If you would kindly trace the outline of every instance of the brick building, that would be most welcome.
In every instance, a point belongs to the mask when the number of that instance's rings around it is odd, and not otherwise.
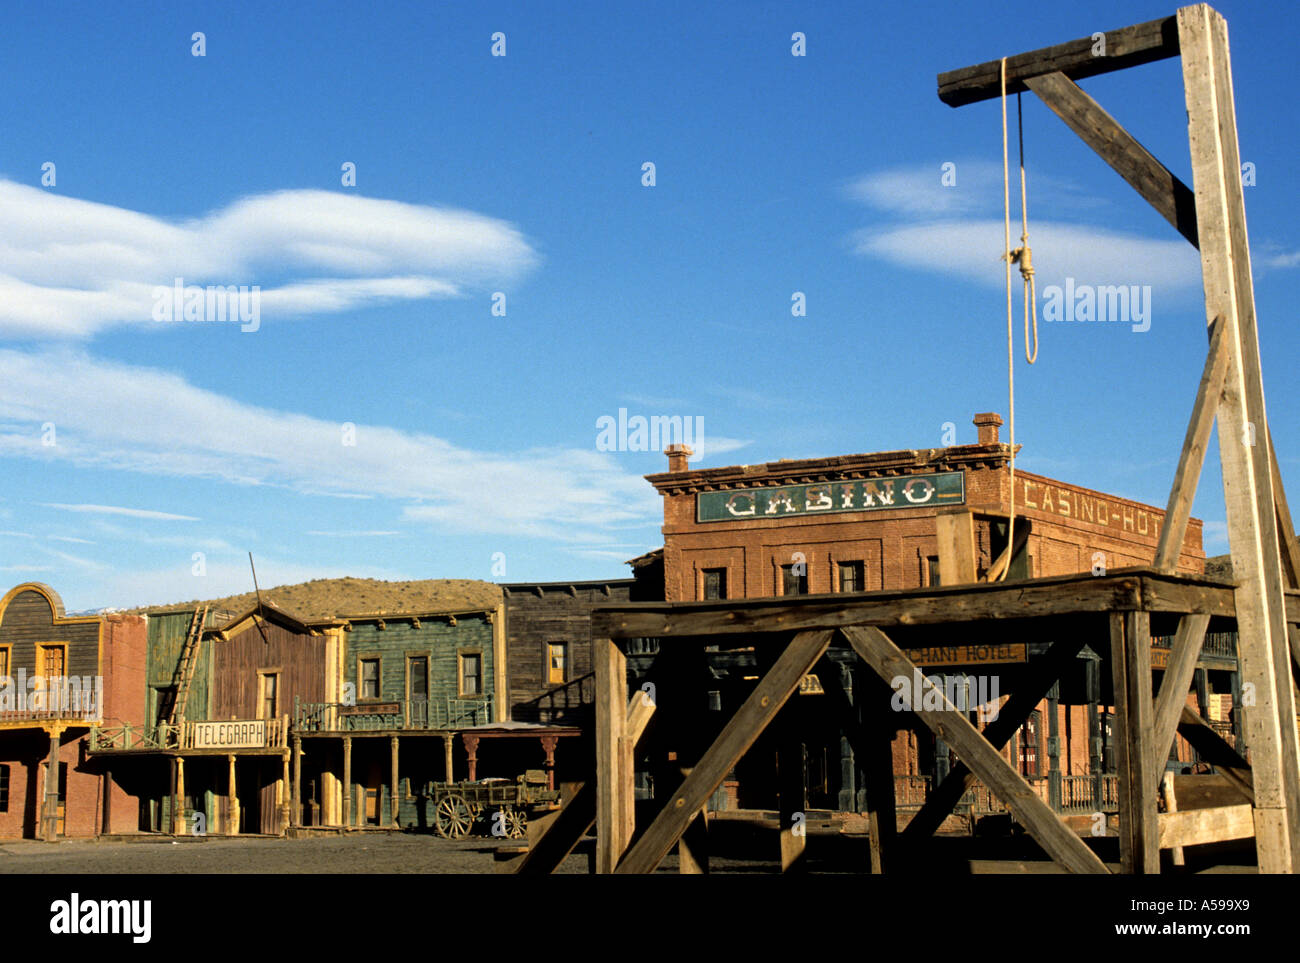
[[[1006,570],[1006,579],[1047,577],[1151,564],[1165,514],[1161,509],[1018,469],[1014,474],[1014,529],[1008,524],[1012,506],[1011,447],[998,438],[1002,419],[994,412],[975,415],[976,444],[692,470],[686,446],[670,446],[668,472],[646,476],[664,498],[663,579],[667,602],[906,589],[982,580]],[[1058,810],[1086,812],[1109,808],[1111,753],[1110,680],[1102,659],[1085,647],[1075,668],[1005,748],[1004,753]],[[953,645],[911,650],[910,655],[928,673],[986,685],[967,705],[998,701],[998,679],[1003,689],[1051,644],[972,645],[955,638]],[[862,778],[846,740],[828,718],[821,734],[804,744],[806,803],[810,808],[859,809]],[[924,727],[900,730],[893,743],[900,812],[921,801],[932,782],[947,775],[951,754]],[[1235,638],[1212,632],[1195,674],[1200,712],[1239,734],[1239,719],[1227,720],[1237,687]],[[774,804],[774,744],[760,738],[726,784],[744,808],[765,808]],[[738,704],[747,694],[758,669],[745,667],[744,645],[731,654],[739,670],[717,684],[714,703]],[[1202,523],[1190,520],[1177,567],[1188,574],[1203,572]],[[786,710],[807,720],[818,718],[818,680],[811,676]],[[1195,762],[1190,747],[1180,743],[1173,763]],[[1165,640],[1154,639],[1153,665],[1159,666]],[[848,660],[841,682],[851,690],[855,677]]]
[[[24,583],[0,597],[0,837],[84,837],[135,829],[138,804],[108,765],[86,756],[90,727],[107,719],[144,721],[145,619],[130,615],[66,616],[61,599],[53,589],[40,583]]]

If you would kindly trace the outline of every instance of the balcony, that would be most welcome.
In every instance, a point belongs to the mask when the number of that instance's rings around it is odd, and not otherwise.
[[[132,725],[128,723],[112,726],[91,726],[89,752],[120,751],[176,751],[195,750],[232,751],[240,749],[283,749],[286,745],[287,716],[273,719],[248,720],[188,721],[180,725],[160,724],[152,726]]]
[[[416,700],[352,704],[338,703],[301,703],[296,706],[294,729],[299,732],[310,733],[397,730],[447,730],[494,723],[491,693],[482,697],[473,699]]]

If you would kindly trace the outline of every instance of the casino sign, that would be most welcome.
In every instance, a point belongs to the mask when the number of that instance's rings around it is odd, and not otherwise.
[[[959,471],[876,478],[839,482],[829,482],[722,491],[701,492],[697,496],[697,522],[711,522],[901,509],[964,504],[964,473]]]

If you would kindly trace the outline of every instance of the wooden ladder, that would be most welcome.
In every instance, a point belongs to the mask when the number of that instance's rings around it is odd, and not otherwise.
[[[187,635],[181,651],[173,681],[176,688],[176,694],[168,724],[181,725],[185,722],[185,711],[191,685],[197,664],[202,633],[209,606],[201,605],[195,609]]]

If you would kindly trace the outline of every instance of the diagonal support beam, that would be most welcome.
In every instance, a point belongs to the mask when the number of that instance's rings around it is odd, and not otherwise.
[[[988,723],[981,733],[994,748],[1000,751],[1065,672],[1084,645],[1083,637],[1057,641],[1042,658],[1030,664],[1028,677],[1019,684],[999,711],[997,717]],[[918,841],[934,834],[977,778],[960,759],[950,770],[948,775],[929,795],[925,802],[899,836],[902,842]]]
[[[800,680],[810,671],[827,649],[832,635],[831,630],[811,630],[797,634],[699,761],[646,831],[625,855],[615,871],[621,874],[648,873],[653,872],[730,770],[753,744],[798,687]]]
[[[1102,107],[1063,73],[1055,72],[1026,79],[1027,86],[1111,167],[1194,246],[1198,246],[1194,193],[1148,151]]]
[[[966,764],[1007,807],[1052,859],[1072,872],[1107,874],[1107,868],[1073,831],[1066,827],[1020,775],[1011,768],[999,753],[920,671],[882,631],[872,626],[849,626],[840,630],[864,661],[884,680],[904,678],[912,689],[912,707],[938,705],[940,709],[918,711],[918,716],[933,732],[956,751]]]
[[[1154,567],[1161,572],[1172,574],[1176,569],[1217,410],[1220,404],[1228,365],[1228,353],[1225,334],[1227,326],[1221,316],[1216,318],[1211,327],[1209,348],[1175,475],[1154,560]]]
[[[1177,730],[1203,760],[1213,765],[1218,772],[1252,804],[1255,800],[1254,781],[1250,764],[1243,758],[1192,708],[1183,706]]]
[[[1148,766],[1150,772],[1157,773],[1163,769],[1184,707],[1211,616],[1202,614],[1190,614],[1182,617],[1173,643],[1168,664],[1156,699],[1153,730]]]

